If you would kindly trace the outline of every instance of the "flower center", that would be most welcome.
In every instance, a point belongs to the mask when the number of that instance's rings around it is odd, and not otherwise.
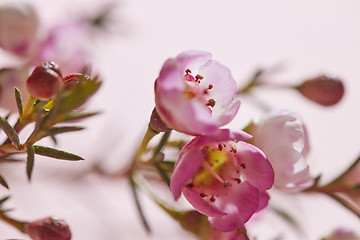
[[[191,73],[191,69],[187,69],[185,72],[184,79],[185,85],[185,89],[183,93],[184,97],[190,99],[195,98],[200,102],[207,106],[207,107],[212,108],[214,107],[216,103],[214,99],[208,97],[209,93],[209,92],[213,87],[212,83],[205,87],[201,85],[200,84],[204,77],[199,74],[198,74],[194,77]]]
[[[202,169],[196,174],[193,180],[195,185],[209,186],[210,185],[217,181],[223,184],[225,182],[220,176],[225,165],[228,161],[228,155],[227,151],[222,151],[224,150],[220,149],[217,150],[211,146],[205,146],[202,150],[204,158],[202,165]]]

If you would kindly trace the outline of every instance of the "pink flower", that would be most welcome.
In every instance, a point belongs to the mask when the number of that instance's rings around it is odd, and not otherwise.
[[[337,229],[329,236],[322,239],[327,240],[359,240],[360,238],[359,236],[358,236],[351,230],[343,228],[339,228]]]
[[[274,174],[271,166],[262,152],[257,148],[245,142],[235,142],[235,140],[250,138],[247,134],[236,132],[232,132],[227,129],[221,129],[217,135],[196,137],[185,146],[181,151],[174,168],[170,186],[173,195],[176,200],[179,198],[182,192],[191,205],[198,211],[203,214],[208,216],[211,225],[214,229],[225,232],[234,230],[246,223],[254,213],[264,208],[267,204],[269,197],[265,191],[273,186]]]
[[[216,61],[212,60],[211,54],[199,51],[186,51],[173,58],[169,59],[165,62],[155,83],[155,98],[156,108],[161,118],[169,127],[178,131],[192,135],[212,134],[220,127],[230,122],[234,117],[237,112],[241,102],[236,97],[236,83],[229,69]]]
[[[38,28],[38,19],[36,14],[32,6],[25,2],[11,2],[4,4],[0,7],[0,47],[14,54],[23,56],[28,55],[32,47],[36,37]]]
[[[0,72],[0,107],[1,107],[14,112],[18,111],[15,98],[14,89],[16,86],[20,90],[23,100],[26,100],[28,96],[26,89],[26,80],[28,76],[28,70],[24,69],[12,69],[1,69]]]
[[[71,232],[69,227],[65,221],[64,220],[51,217],[47,217],[30,223],[25,224],[25,233],[29,235],[33,240],[70,240],[71,238]]]
[[[261,149],[265,154],[273,167],[275,174],[275,178],[274,187],[284,190],[299,190],[302,188],[310,186],[313,180],[309,173],[309,167],[305,160],[305,158],[309,151],[309,141],[305,127],[297,114],[286,111],[275,111],[268,114],[261,119],[255,120],[251,126],[249,133],[253,135],[253,137],[250,142]]]
[[[48,32],[47,36],[39,45],[33,57],[31,62],[34,66],[46,61],[53,61],[58,63],[65,75],[76,72],[82,72],[89,63],[88,61],[89,57],[88,50],[86,49],[87,35],[87,26],[83,21],[71,21],[64,24],[52,27]]]

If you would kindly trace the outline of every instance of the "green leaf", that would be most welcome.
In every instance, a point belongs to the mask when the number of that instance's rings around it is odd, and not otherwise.
[[[72,111],[65,115],[61,121],[62,122],[78,120],[88,118],[96,115],[100,113],[100,112],[83,113],[81,113],[76,111]]]
[[[76,161],[80,160],[84,160],[83,158],[77,155],[63,151],[52,148],[41,146],[35,145],[33,146],[34,150],[35,154],[36,154],[53,158],[64,160]]]
[[[5,179],[0,175],[0,184],[6,188],[9,189],[9,187]],[[1,205],[1,201],[0,203]]]
[[[9,124],[7,120],[1,117],[0,118],[0,126],[8,137],[12,143],[18,149],[20,145],[20,141],[18,135],[13,127]]]
[[[32,147],[29,143],[27,146],[27,162],[26,167],[28,179],[30,182],[31,178],[32,172],[33,171],[34,161],[34,150],[33,145]]]
[[[140,203],[138,194],[137,193],[136,184],[133,178],[134,177],[130,177],[130,184],[133,195],[138,211],[139,214],[141,218],[143,224],[147,232],[148,233],[152,232],[151,231],[150,227],[142,209],[142,207]]]
[[[20,159],[6,158],[0,158],[0,164],[3,163],[17,163],[24,162],[24,160]]]
[[[10,194],[9,196],[4,197],[1,199],[0,200],[0,206],[10,198]]]
[[[22,102],[21,93],[19,89],[15,87],[15,94],[16,102],[19,113],[20,118],[22,117],[23,111],[23,104]]]
[[[57,134],[72,132],[76,131],[80,131],[84,129],[84,127],[72,126],[66,126],[64,127],[55,127],[51,128],[48,132],[48,136],[53,136]]]

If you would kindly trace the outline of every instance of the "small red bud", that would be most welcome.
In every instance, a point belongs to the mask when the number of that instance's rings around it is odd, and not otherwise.
[[[149,124],[151,128],[155,131],[160,132],[166,132],[172,130],[172,129],[167,126],[166,123],[164,123],[157,111],[155,107],[151,115],[150,122]]]
[[[69,227],[65,221],[61,219],[59,219],[52,217],[47,217],[30,223],[26,223],[24,227],[26,235],[27,234],[33,240],[70,240],[71,238],[71,232]]]
[[[41,100],[48,100],[54,97],[60,84],[62,80],[62,76],[59,68],[57,64],[52,62],[46,62],[37,66],[26,81],[26,86],[29,93],[34,97]]]
[[[340,79],[336,78],[329,77],[325,75],[322,75],[315,78],[310,79],[305,81],[300,85],[296,88],[302,95],[311,100],[321,105],[326,106],[331,106],[339,102],[342,98],[344,94],[344,87],[343,83]]]
[[[63,78],[64,90],[66,91],[70,89],[75,85],[80,82],[85,78],[86,79],[90,79],[90,77],[88,75],[80,73],[73,73],[68,75]]]

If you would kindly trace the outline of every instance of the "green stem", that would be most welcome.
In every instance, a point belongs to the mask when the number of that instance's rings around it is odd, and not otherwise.
[[[20,232],[25,233],[24,226],[26,223],[27,222],[22,222],[11,218],[6,215],[2,212],[0,212],[0,219],[12,226],[19,230]]]
[[[156,159],[156,158],[161,151],[167,143],[170,135],[171,131],[167,131],[169,132],[165,132],[162,137],[159,143],[153,153],[153,155],[151,159],[150,158],[150,162],[154,162]]]
[[[132,176],[130,178],[130,184],[132,192],[136,205],[137,208],[143,224],[147,232],[148,233],[152,232],[151,231],[150,227],[146,219],[140,203],[136,188],[136,184]]]

